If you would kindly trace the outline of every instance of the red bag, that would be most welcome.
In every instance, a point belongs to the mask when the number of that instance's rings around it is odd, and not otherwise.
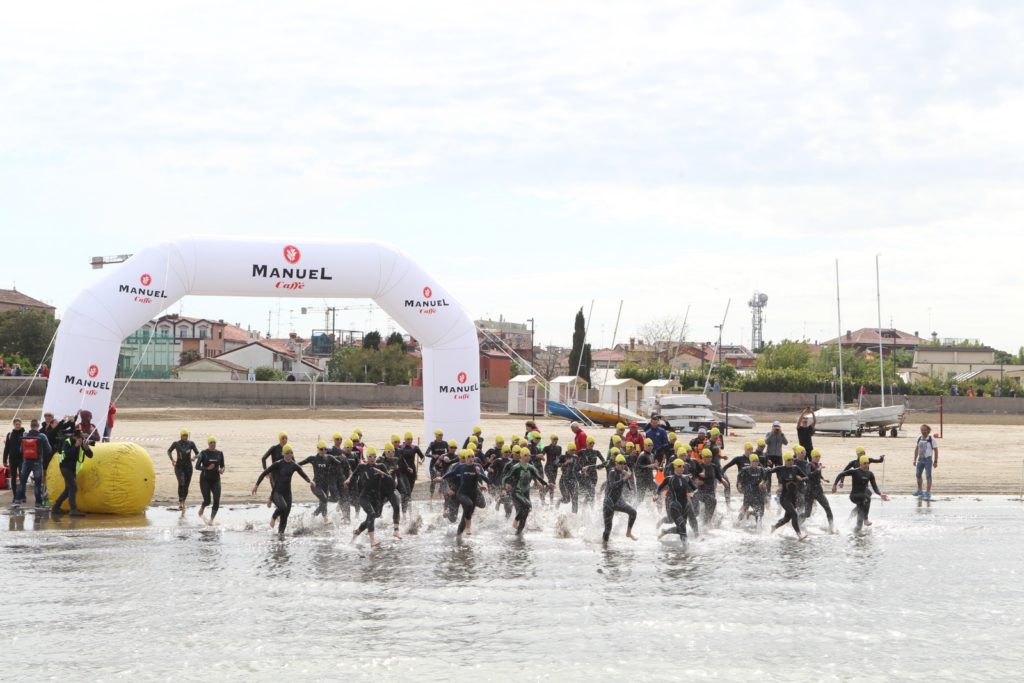
[[[38,459],[38,441],[33,438],[27,438],[22,440],[22,454],[24,459],[29,460],[34,460]]]

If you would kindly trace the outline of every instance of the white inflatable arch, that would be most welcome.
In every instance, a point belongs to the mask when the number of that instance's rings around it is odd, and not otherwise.
[[[326,298],[371,298],[419,342],[423,358],[424,437],[432,439],[432,429],[439,428],[455,439],[469,434],[480,417],[478,340],[474,324],[448,291],[404,253],[390,245],[367,241],[339,241],[291,239],[269,240],[192,237],[146,247],[77,296],[61,318],[43,409],[58,415],[74,414],[79,409],[89,409],[101,426],[111,397],[121,341],[184,295]]]

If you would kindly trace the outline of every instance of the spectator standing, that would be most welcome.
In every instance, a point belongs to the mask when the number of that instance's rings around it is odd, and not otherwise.
[[[782,448],[789,443],[787,438],[782,431],[781,423],[778,421],[774,421],[770,432],[765,435],[765,444],[766,442],[765,454],[768,459],[774,466],[781,467],[783,464],[783,459]]]
[[[913,495],[926,500],[931,500],[932,478],[932,469],[938,467],[938,459],[939,451],[937,442],[931,434],[931,427],[926,424],[921,426],[921,434],[918,438],[915,447],[914,465],[916,468],[917,490]],[[923,478],[926,479],[926,488],[923,487]]]

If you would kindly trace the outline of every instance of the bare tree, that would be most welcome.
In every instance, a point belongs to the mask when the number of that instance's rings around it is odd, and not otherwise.
[[[648,344],[656,348],[658,357],[670,358],[686,338],[688,325],[684,325],[684,319],[678,315],[669,315],[663,317],[651,319],[639,327],[638,331],[641,338]]]

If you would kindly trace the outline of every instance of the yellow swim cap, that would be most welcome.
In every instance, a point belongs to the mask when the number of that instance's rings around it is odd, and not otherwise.
[[[557,434],[551,434],[550,433],[549,438],[551,441],[555,441],[559,438]]]
[[[474,434],[481,434],[482,430],[480,426],[474,426],[473,431]]]
[[[182,436],[187,435],[189,434],[189,430],[185,428],[181,428],[179,434]]]
[[[751,453],[749,457],[749,461],[752,463],[759,463],[759,457],[757,454]]]
[[[617,448],[613,448],[609,451],[609,455],[613,457],[618,455],[622,452]]]
[[[468,439],[468,442],[471,443],[477,443],[477,438],[475,435],[471,435]]]
[[[625,445],[626,447],[627,452],[631,452],[631,451],[635,450],[635,443],[631,441],[627,441]]]
[[[342,434],[339,432],[335,432],[332,437],[334,440],[338,440],[342,439]]]
[[[649,438],[645,438],[644,441],[644,445],[653,445],[653,440]]]
[[[612,443],[614,444],[618,444],[622,442],[622,438],[618,435],[613,435],[611,439]]]
[[[282,452],[285,453],[292,453],[293,451],[293,447],[289,444],[287,444],[283,447]]]
[[[505,444],[501,446],[501,452],[504,453],[509,453],[510,449],[509,445]]]
[[[866,455],[862,455],[859,457],[859,461],[861,464],[870,462],[870,457]]]
[[[401,441],[400,435],[394,434],[392,435],[391,436],[390,441],[393,443],[397,443]]]
[[[217,441],[216,437],[214,436],[209,436],[207,440],[209,444],[210,443],[213,443]]]
[[[673,462],[673,467],[681,467],[685,465],[685,462],[681,459],[676,458]]]
[[[701,457],[712,457],[712,450],[706,448],[701,450]]]
[[[593,444],[596,442],[595,441],[594,437],[590,436],[588,436],[587,439],[587,443],[589,444]]]
[[[575,452],[576,449],[574,444],[573,443],[569,443],[567,447],[567,452]]]
[[[435,436],[439,436],[443,435],[443,431],[440,429],[435,429],[434,432],[433,432]]]
[[[388,442],[384,445],[382,450],[386,453],[387,452],[394,452],[395,450],[394,444],[392,442]]]
[[[862,447],[857,447],[855,452],[858,456],[863,455],[866,453],[865,449]]]
[[[501,444],[505,441],[503,436],[499,435],[495,437],[495,443],[497,444]]]
[[[342,444],[343,448],[347,448],[351,449],[354,445],[352,440],[348,439],[347,439]]]
[[[765,440],[763,439],[758,439],[758,441],[756,442],[758,446],[765,446],[766,444]]]
[[[785,461],[789,461],[794,459],[794,457],[792,453],[783,453],[783,460]]]
[[[511,447],[511,451],[515,454],[517,455],[521,453],[522,449],[519,445],[515,445]]]
[[[366,455],[369,456],[376,456],[377,452],[375,448],[369,445],[366,449]]]
[[[357,434],[361,437],[363,434],[362,430],[359,428],[355,428],[353,432]]]
[[[414,436],[412,432],[408,431],[404,433],[403,437],[408,440],[414,438]]]
[[[449,440],[447,444],[449,448],[457,448],[457,442],[454,440]]]
[[[361,435],[355,432],[354,432],[350,435],[350,439],[354,442],[359,442],[361,437]]]
[[[677,435],[674,431],[670,431],[668,435],[669,442],[670,441],[674,441],[677,439]]]
[[[327,445],[326,445],[325,441],[322,440],[317,443],[317,449],[325,449]]]
[[[710,434],[713,436],[717,436],[721,434],[720,430],[716,427],[715,427],[711,429]]]
[[[616,429],[619,430],[624,430],[626,427],[626,425],[620,422],[616,424]]]
[[[615,459],[615,463],[617,464],[626,462],[626,458],[622,455],[618,455]]]
[[[752,443],[748,441],[744,443],[744,446],[743,446],[745,450],[753,450],[754,447]]]
[[[287,434],[286,433],[282,431],[283,432],[279,432],[279,439],[283,438],[287,438]]]
[[[812,449],[811,453],[810,454],[812,458],[819,457],[821,456],[821,452],[817,449]]]

